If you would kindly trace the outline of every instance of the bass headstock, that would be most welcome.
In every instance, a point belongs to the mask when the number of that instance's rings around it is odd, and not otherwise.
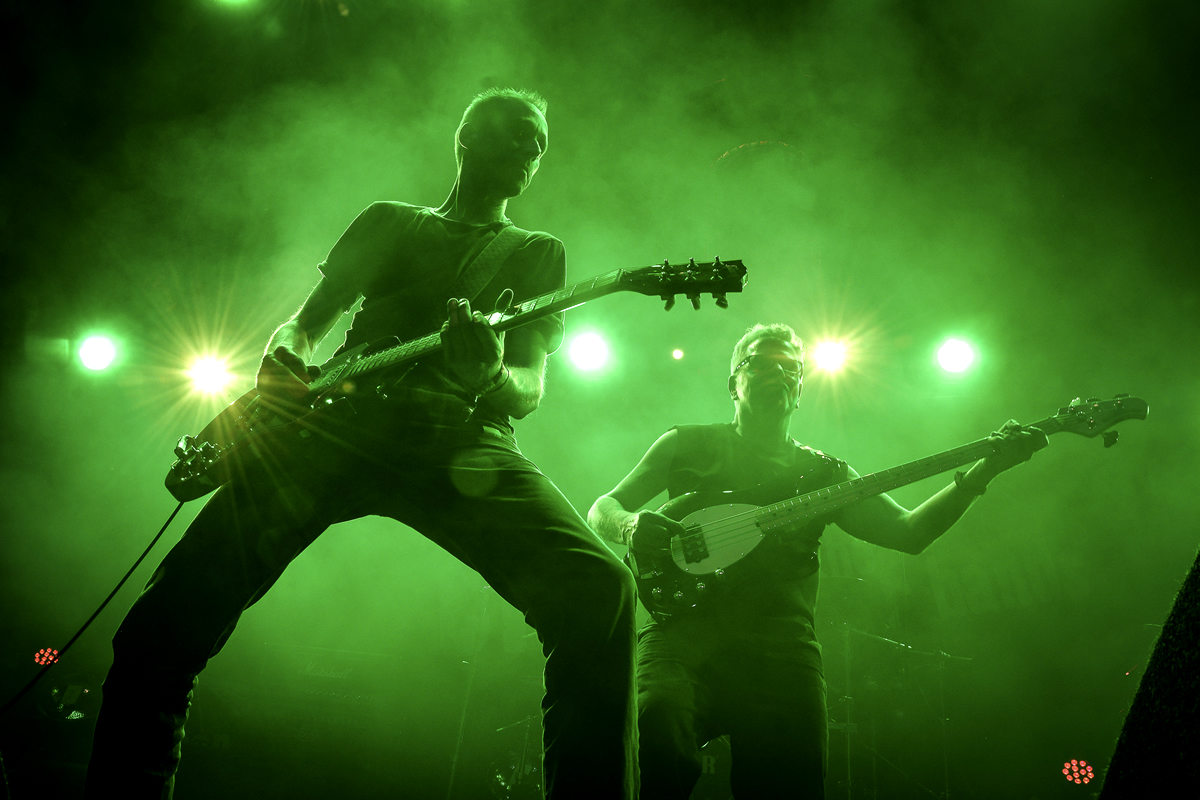
[[[1125,394],[1118,394],[1113,399],[1103,400],[1098,398],[1076,399],[1066,406],[1059,409],[1055,415],[1033,425],[1046,433],[1070,432],[1089,438],[1103,435],[1105,447],[1116,444],[1118,433],[1107,429],[1123,421],[1131,419],[1145,420],[1148,414],[1148,404],[1145,400]]]
[[[619,284],[621,288],[647,295],[658,296],[665,301],[665,310],[669,310],[675,305],[675,295],[682,294],[687,297],[695,309],[699,309],[701,294],[710,293],[720,309],[728,307],[726,294],[730,292],[741,292],[746,282],[746,268],[740,260],[724,261],[716,257],[712,262],[697,262],[692,258],[685,264],[672,265],[666,260],[660,265],[625,271],[620,275]]]

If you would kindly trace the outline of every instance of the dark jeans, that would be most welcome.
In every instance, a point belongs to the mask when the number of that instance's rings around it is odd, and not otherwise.
[[[264,595],[289,563],[332,523],[371,514],[389,516],[413,527],[477,571],[536,629],[545,654],[544,775],[547,797],[633,798],[637,784],[634,673],[634,587],[630,573],[589,528],[558,490],[519,450],[509,434],[485,426],[408,423],[382,433],[344,432],[331,438],[314,436],[272,449],[243,476],[218,490],[158,568],[113,638],[114,662],[106,680],[87,779],[87,797],[170,798],[196,676],[228,640],[242,612]]]
[[[731,787],[735,798],[823,798],[827,756],[826,686],[822,674],[803,656],[749,631],[713,624],[711,620],[692,618],[647,627],[639,633],[638,666],[641,796],[645,800],[687,800],[702,772],[701,746],[719,735],[729,734],[732,760]]]

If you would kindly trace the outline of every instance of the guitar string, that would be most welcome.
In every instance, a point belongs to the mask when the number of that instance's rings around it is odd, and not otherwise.
[[[763,531],[758,518],[772,516],[781,518],[770,522],[778,522],[781,527],[795,525],[821,516],[857,501],[939,474],[994,452],[991,438],[985,438],[911,463],[818,490],[763,507],[758,507],[723,518],[713,526],[700,526],[707,546],[714,549],[761,537],[772,531]],[[1057,414],[1028,426],[1041,429],[1047,433],[1057,433],[1066,428]],[[753,531],[744,523],[753,519]],[[813,497],[808,502],[800,502],[801,497]],[[857,497],[859,487],[868,489]],[[799,518],[788,519],[789,514]],[[893,482],[897,476],[901,480]]]

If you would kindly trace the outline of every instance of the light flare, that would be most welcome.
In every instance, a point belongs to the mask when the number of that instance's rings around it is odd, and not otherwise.
[[[196,359],[186,373],[192,382],[193,390],[204,394],[217,394],[222,392],[230,386],[237,377],[230,372],[226,361],[217,357],[207,356]]]

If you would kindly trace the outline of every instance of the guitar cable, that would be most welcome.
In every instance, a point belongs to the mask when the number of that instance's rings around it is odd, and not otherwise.
[[[144,560],[155,546],[184,505],[181,501],[147,547],[100,605],[70,640],[58,652],[56,659],[45,664],[37,674],[0,709],[0,717],[13,708],[38,682],[81,636],[115,596]]]

